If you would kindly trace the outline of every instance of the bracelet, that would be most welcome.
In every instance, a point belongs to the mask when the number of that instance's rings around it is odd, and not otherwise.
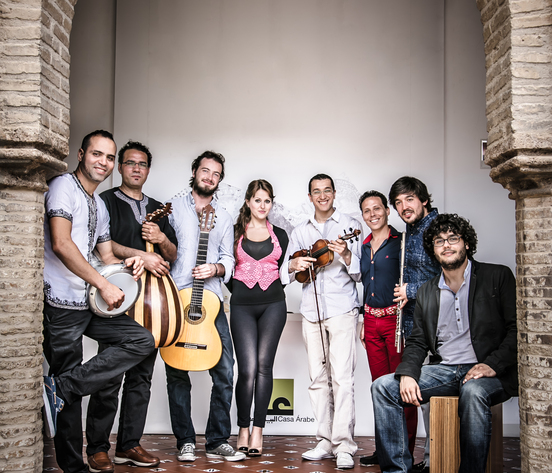
[[[216,263],[214,264],[215,268],[215,277],[218,277],[218,267]]]

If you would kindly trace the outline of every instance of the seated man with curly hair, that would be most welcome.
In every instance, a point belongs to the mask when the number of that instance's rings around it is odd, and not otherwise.
[[[491,406],[505,401],[518,394],[517,357],[516,299],[515,279],[509,267],[494,264],[480,263],[473,259],[477,243],[476,233],[468,221],[454,214],[441,214],[433,221],[424,233],[424,249],[441,265],[441,273],[426,283],[418,290],[412,335],[407,339],[402,361],[395,373],[380,377],[372,385],[379,464],[382,472],[410,472],[412,467],[412,457],[408,449],[408,437],[403,406],[426,404],[432,396],[459,396],[460,438],[461,460],[459,472],[484,472],[491,438]],[[422,365],[429,351],[430,365]]]

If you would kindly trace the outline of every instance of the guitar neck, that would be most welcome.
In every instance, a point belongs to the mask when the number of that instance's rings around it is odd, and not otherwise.
[[[194,278],[193,282],[190,309],[196,313],[201,313],[203,300],[204,279],[198,279]],[[209,238],[209,232],[200,232],[196,262],[196,266],[197,266],[207,263],[207,254]]]

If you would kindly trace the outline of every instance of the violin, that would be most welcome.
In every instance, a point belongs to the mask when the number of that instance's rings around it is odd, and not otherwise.
[[[311,267],[303,271],[296,273],[295,277],[298,282],[303,283],[308,283],[315,279],[315,271],[318,271],[319,269],[332,263],[334,258],[334,252],[328,247],[329,241],[325,239],[320,239],[315,242],[310,249],[306,250],[306,249],[299,250],[291,255],[290,260],[299,257],[311,257],[316,259],[316,262],[313,262]],[[349,232],[339,238],[345,241],[354,238],[358,241],[358,236],[361,232],[361,230],[357,229],[353,231],[350,227]]]

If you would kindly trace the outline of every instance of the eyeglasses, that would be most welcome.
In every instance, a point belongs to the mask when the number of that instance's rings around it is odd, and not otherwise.
[[[130,160],[128,161],[122,163],[122,164],[132,168],[138,166],[143,169],[147,168],[148,167],[148,163],[146,162],[137,162]]]
[[[440,247],[444,246],[445,242],[449,242],[449,245],[454,245],[458,243],[461,239],[462,238],[456,235],[452,235],[446,239],[440,238],[433,240],[433,245],[436,247]]]
[[[334,190],[330,188],[327,188],[322,191],[318,190],[315,190],[311,192],[311,195],[316,197],[321,195],[322,193],[325,195],[329,195],[333,194]]]

